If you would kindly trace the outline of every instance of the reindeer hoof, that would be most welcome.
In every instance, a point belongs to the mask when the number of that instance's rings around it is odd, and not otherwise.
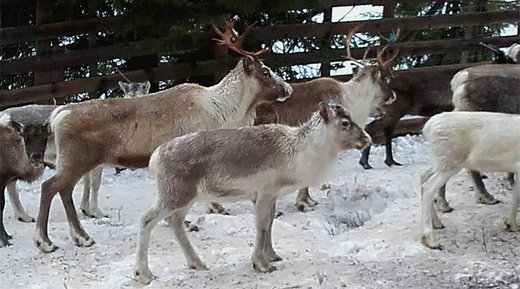
[[[367,161],[367,163],[360,161],[359,164],[366,170],[373,169],[373,168]]]
[[[506,230],[510,231],[511,232],[520,232],[520,227],[516,221],[511,221],[506,219],[505,222]]]
[[[104,213],[98,208],[93,208],[87,209],[81,208],[81,211],[86,217],[100,219],[109,217],[109,215]]]
[[[437,211],[444,213],[450,213],[455,210],[449,204],[449,203],[441,198],[435,198],[434,201],[435,207]]]
[[[134,279],[141,284],[146,285],[150,284],[153,280],[157,278],[157,276],[153,275],[151,271],[148,269],[144,269],[146,270],[138,270],[134,271]]]
[[[76,246],[81,247],[89,247],[96,243],[95,242],[90,236],[86,235],[87,236],[82,236],[74,232],[71,232],[71,236],[73,241]]]
[[[396,160],[390,159],[386,159],[385,162],[386,165],[390,167],[393,166],[402,166],[402,164],[395,161]]]
[[[261,273],[270,273],[277,270],[277,268],[276,267],[272,265],[267,263],[268,264],[253,263],[253,269],[258,272]]]
[[[477,197],[477,203],[490,205],[494,205],[500,203],[500,201],[495,198],[494,197],[490,195],[486,196],[485,195],[481,195]]]
[[[302,212],[306,212],[314,210],[314,207],[319,203],[310,198],[310,197],[299,201],[295,204],[298,211]]]
[[[441,219],[436,219],[438,220],[433,220],[432,223],[433,228],[436,229],[441,229],[445,228],[445,227],[440,220]]]
[[[211,203],[208,209],[208,213],[213,214],[230,215],[230,213],[221,205],[217,203]]]
[[[198,226],[193,224],[189,221],[185,220],[183,224],[184,224],[185,230],[189,232],[197,232],[199,231],[199,227]]]
[[[195,270],[203,271],[208,270],[209,270],[207,266],[204,264],[200,262],[196,263],[188,264],[188,268]]]
[[[434,238],[430,235],[426,235],[428,236],[422,236],[421,241],[425,246],[431,249],[442,250],[443,248],[438,241],[434,240]]]
[[[277,254],[273,252],[272,254],[271,254],[267,257],[268,261],[273,262],[278,262],[283,260],[283,258],[278,255]]]
[[[15,215],[15,217],[18,221],[26,223],[35,222],[35,219],[29,215],[27,214],[21,214],[19,215]]]
[[[9,246],[13,245],[9,242],[10,236],[8,235],[4,235],[6,236],[0,236],[0,248]]]
[[[33,241],[35,246],[43,253],[51,253],[57,250],[59,247],[53,244],[49,241],[44,241],[41,237],[37,235],[38,236],[33,237]]]

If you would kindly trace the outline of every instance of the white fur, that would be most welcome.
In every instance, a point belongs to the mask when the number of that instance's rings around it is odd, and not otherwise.
[[[363,127],[373,108],[373,102],[376,96],[383,94],[378,85],[373,85],[373,81],[368,77],[364,77],[358,82],[349,81],[341,84],[343,102],[345,106],[349,111],[354,122],[361,127]]]
[[[11,125],[10,124],[10,120],[11,122],[10,115],[4,113],[0,113],[0,125],[5,126]]]
[[[520,44],[516,43],[509,47],[506,53],[506,55],[507,55],[512,58],[515,62],[520,64]]]
[[[430,147],[432,166],[422,177],[421,192],[422,192],[423,242],[429,247],[435,248],[440,246],[434,238],[432,231],[432,223],[442,226],[433,208],[433,199],[441,186],[445,185],[449,178],[464,168],[477,171],[508,172],[520,173],[520,115],[485,112],[446,112],[432,117],[426,124],[423,130],[426,139],[430,141]],[[506,222],[509,228],[518,228],[516,217],[520,192],[517,185],[517,189],[514,193],[512,209]]]

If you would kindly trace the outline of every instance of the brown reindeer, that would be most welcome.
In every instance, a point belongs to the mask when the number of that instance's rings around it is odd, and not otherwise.
[[[48,135],[48,131],[46,127],[31,125],[25,126],[11,119],[9,115],[0,113],[0,247],[11,245],[8,240],[12,237],[6,233],[3,221],[3,213],[5,205],[5,197],[4,193],[7,183],[18,179],[30,182],[34,181],[42,175],[44,168],[43,162],[45,149]]]
[[[182,84],[166,90],[154,93],[142,98],[122,99],[111,99],[85,102],[60,108],[51,115],[50,126],[55,135],[55,140],[57,151],[57,163],[56,174],[42,184],[42,193],[34,243],[42,252],[51,252],[57,249],[48,237],[47,228],[50,206],[55,193],[59,193],[67,215],[72,239],[77,246],[91,246],[95,241],[86,233],[78,220],[72,197],[72,191],[79,178],[100,164],[133,168],[147,168],[151,153],[161,144],[175,137],[198,131],[220,128],[231,128],[253,123],[256,105],[268,101],[283,101],[291,95],[291,87],[260,61],[258,57],[262,52],[251,53],[242,49],[241,44],[245,36],[253,27],[249,26],[244,35],[238,37],[233,30],[233,22],[228,22],[225,32],[216,32],[222,37],[221,44],[225,45],[244,56],[233,70],[214,86],[206,87],[196,84]]]

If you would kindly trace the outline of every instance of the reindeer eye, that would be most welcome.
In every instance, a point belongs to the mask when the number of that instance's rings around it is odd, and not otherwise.
[[[342,128],[348,129],[350,126],[350,122],[346,120],[341,121],[341,124]]]
[[[267,68],[263,68],[265,69],[262,69],[262,72],[263,76],[267,77],[270,76],[270,73],[268,69]]]

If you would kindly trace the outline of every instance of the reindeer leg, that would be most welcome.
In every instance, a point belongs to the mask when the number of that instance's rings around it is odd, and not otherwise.
[[[270,265],[266,255],[266,246],[268,243],[267,239],[270,233],[268,232],[271,222],[272,224],[273,212],[274,208],[273,203],[277,200],[272,196],[266,195],[264,191],[264,193],[258,195],[256,202],[256,225],[257,233],[255,246],[254,251],[252,257],[252,261],[253,267],[256,271],[264,273],[275,271],[276,267]]]
[[[492,205],[499,203],[500,201],[496,199],[487,191],[483,182],[481,176],[480,172],[472,170],[470,172],[472,178],[475,185],[475,198],[477,203]]]
[[[512,191],[513,197],[510,213],[508,218],[507,218],[505,222],[506,228],[509,231],[514,232],[518,232],[520,231],[520,227],[517,222],[516,220],[520,199],[520,183],[518,180],[515,185],[517,187]],[[517,171],[517,176],[520,171],[520,165]]]
[[[4,180],[0,180],[0,248],[5,247],[11,245],[9,241],[10,238],[11,240],[11,236],[7,233],[5,229],[3,220],[3,216],[5,205],[5,193],[6,181]]]
[[[140,229],[138,237],[138,243],[136,255],[136,262],[134,268],[134,278],[140,283],[144,284],[148,284],[157,277],[154,276],[149,268],[148,261],[148,250],[151,232],[154,226],[162,219],[167,215],[166,211],[158,205],[151,208],[142,215],[141,220]]]
[[[89,212],[90,202],[90,197],[91,179],[90,172],[83,176],[83,193],[81,202],[80,207],[81,212],[87,217],[91,217],[90,210]]]
[[[513,190],[514,189],[515,179],[515,174],[513,173],[508,173],[506,180],[507,178],[507,184],[508,182],[509,189]]]
[[[267,230],[266,242],[265,251],[265,257],[266,257],[268,261],[272,262],[281,261],[282,259],[280,256],[276,254],[272,245],[272,227],[275,216],[276,208],[276,200],[273,200],[270,209],[271,216],[270,217],[270,222],[269,226]]]
[[[95,242],[85,231],[81,225],[78,218],[75,207],[73,202],[72,193],[74,186],[70,186],[72,187],[59,191],[61,197],[63,206],[64,206],[69,224],[70,232],[71,237],[77,247],[88,247],[92,246]]]
[[[305,212],[313,210],[313,208],[319,203],[314,200],[311,197],[309,193],[309,189],[307,186],[306,188],[300,189],[297,196],[295,205],[298,210],[302,212]]]
[[[362,155],[359,161],[359,163],[363,168],[367,170],[369,169],[373,169],[373,168],[369,163],[369,158],[371,146],[368,146],[367,148],[362,151]]]
[[[208,270],[207,266],[202,262],[198,255],[195,251],[187,237],[184,227],[184,223],[185,217],[190,208],[192,204],[190,204],[185,207],[178,209],[171,215],[167,218],[167,222],[169,227],[173,231],[187,261],[187,264],[190,269],[201,270]]]
[[[49,253],[54,251],[59,248],[52,243],[48,236],[48,221],[50,208],[53,198],[59,190],[56,188],[57,176],[55,175],[46,181],[42,183],[41,190],[41,196],[38,216],[36,224],[36,233],[33,238],[35,246],[45,253]]]
[[[397,123],[395,123],[383,129],[383,130],[385,137],[385,142],[386,156],[385,163],[388,167],[393,165],[397,166],[401,166],[403,165],[395,161],[393,157],[392,146],[393,132],[394,134],[395,127]]]
[[[35,219],[29,215],[27,213],[22,205],[20,201],[18,192],[16,186],[16,181],[12,181],[7,183],[7,189],[10,200],[13,208],[14,214],[15,219],[16,219],[22,222],[35,222]]]
[[[108,216],[108,215],[104,213],[99,209],[98,204],[98,196],[101,184],[103,167],[101,166],[100,166],[90,171],[91,187],[91,193],[89,210],[92,217],[97,218],[109,217]]]
[[[446,198],[446,185],[443,185],[439,190],[438,195],[435,197],[434,202],[437,211],[445,213],[449,213],[453,211],[454,210],[449,204],[449,203]]]

